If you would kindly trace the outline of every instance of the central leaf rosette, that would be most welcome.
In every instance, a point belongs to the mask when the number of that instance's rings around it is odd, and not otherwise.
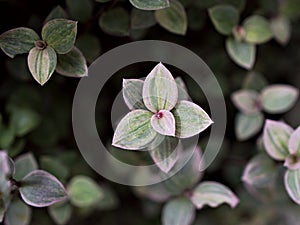
[[[203,131],[213,123],[209,116],[201,107],[191,102],[184,83],[180,78],[174,79],[169,70],[160,62],[150,73],[145,80],[133,79],[123,80],[123,97],[126,104],[131,111],[121,120],[116,129],[113,139],[113,145],[124,149],[133,150],[138,150],[146,148],[152,151],[151,155],[154,161],[164,172],[168,172],[177,160],[172,151],[177,148],[178,139],[183,138],[188,138],[198,134]]]

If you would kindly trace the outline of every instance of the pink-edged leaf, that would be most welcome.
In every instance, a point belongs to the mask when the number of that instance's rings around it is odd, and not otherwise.
[[[290,154],[300,156],[300,125],[291,135],[288,143],[288,147]]]
[[[170,136],[175,136],[175,119],[173,115],[170,111],[166,110],[160,110],[160,111],[154,114],[151,119],[151,124],[153,129],[157,132],[163,135]]]
[[[22,185],[19,190],[22,198],[28,205],[36,207],[46,207],[52,205],[56,203],[64,200],[67,198],[67,194],[65,188],[57,178],[45,171],[39,170],[35,170],[26,176],[22,181]]]
[[[263,135],[263,140],[265,148],[267,152],[273,159],[280,160],[285,160],[285,158],[289,155],[288,144],[289,139],[291,134],[292,134],[293,130],[292,128],[283,122],[274,121],[270,120],[267,120],[264,128]]]
[[[203,208],[203,206],[207,205],[211,207],[216,207],[224,203],[230,204],[229,205],[233,208],[235,208],[239,202],[239,200],[237,196],[227,187],[222,184],[215,182],[207,181],[202,183],[196,187],[191,195],[190,199],[195,206],[199,209]]]
[[[300,205],[300,169],[296,170],[287,170],[285,175],[284,177],[284,181],[285,187],[290,197],[293,201],[299,205]]]
[[[234,104],[240,111],[246,114],[254,114],[259,112],[260,110],[259,98],[259,94],[256,91],[252,90],[248,90],[244,89],[246,90],[240,90],[233,93],[231,97]]]

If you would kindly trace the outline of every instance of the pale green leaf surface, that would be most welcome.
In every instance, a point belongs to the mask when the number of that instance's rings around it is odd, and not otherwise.
[[[137,79],[124,79],[123,82],[123,86],[122,90],[123,98],[126,104],[130,110],[139,109],[147,109],[144,104],[143,99],[142,93],[143,91],[143,87],[144,81]]]
[[[156,10],[165,8],[170,6],[169,0],[150,0],[152,1],[146,0],[130,0],[131,4],[135,7],[139,9],[146,10]]]
[[[170,111],[166,110],[160,110],[160,111],[153,115],[151,119],[151,124],[153,129],[160,134],[168,136],[175,136],[175,119],[173,115]]]

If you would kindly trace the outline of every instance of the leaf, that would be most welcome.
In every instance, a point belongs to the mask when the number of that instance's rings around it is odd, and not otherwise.
[[[217,31],[224,35],[228,35],[232,33],[232,31],[233,27],[237,25],[239,21],[239,13],[237,9],[231,5],[221,4],[222,5],[217,5],[209,9],[209,15]]]
[[[252,68],[254,64],[256,56],[256,49],[255,45],[235,40],[231,38],[228,38],[226,42],[226,49],[228,54],[233,61],[240,66],[248,70]]]
[[[204,208],[202,207],[206,205],[207,205],[214,208],[224,203],[230,204],[231,208],[235,208],[239,202],[239,200],[237,196],[228,188],[222,184],[216,182],[212,182],[208,181],[207,182],[203,182],[195,188],[190,199],[197,208],[198,209]]]
[[[44,22],[45,23],[49,22],[50,20],[62,18],[67,18],[67,14],[63,8],[59,5],[57,6],[51,10],[51,11],[47,17]]]
[[[28,53],[31,49],[35,47],[35,44],[40,38],[36,32],[29,28],[21,27],[19,28],[12,29],[10,30],[5,32],[0,35],[0,46],[4,53],[10,57],[13,58],[18,54]]]
[[[262,113],[252,114],[248,115],[250,114],[239,113],[236,117],[235,124],[235,131],[237,138],[239,141],[243,141],[248,139],[252,137],[258,133],[261,129],[263,125],[264,119],[264,117]]]
[[[65,54],[72,50],[73,47],[75,42],[77,31],[77,22],[71,20],[63,19],[55,19],[48,22],[43,26],[42,31],[42,37],[45,42],[50,46],[59,54]]]
[[[154,13],[150,11],[146,11],[140,10],[133,8],[131,12],[131,29],[144,29],[149,28],[155,25],[156,23],[155,16],[154,18]]]
[[[178,102],[182,100],[184,100],[191,101],[191,97],[189,96],[187,88],[183,80],[179,77],[178,76],[175,80],[176,84],[177,84],[178,94]]]
[[[163,135],[170,136],[175,136],[175,119],[173,115],[170,111],[166,110],[160,110],[160,111],[153,115],[151,119],[151,125],[154,130],[159,133]]]
[[[101,210],[112,210],[116,208],[119,204],[119,200],[116,194],[113,190],[114,189],[107,187],[109,186],[102,186],[103,197],[99,203],[100,204],[96,205],[96,209]]]
[[[273,18],[271,21],[271,27],[275,40],[284,46],[285,45],[289,42],[291,36],[291,32],[292,30],[290,22],[287,18],[282,16],[280,16]]]
[[[52,174],[60,180],[62,180],[64,181],[69,177],[70,173],[69,169],[58,159],[54,157],[48,156],[42,156],[40,159],[40,165],[42,169]]]
[[[12,112],[10,124],[16,136],[20,137],[24,136],[33,130],[40,124],[41,120],[41,118],[39,114],[38,114],[34,111],[30,109],[24,109],[20,108],[20,109],[15,110]]]
[[[251,159],[247,165],[243,173],[242,180],[242,181],[251,186],[259,188],[269,187],[273,185],[275,185],[271,182],[275,179],[277,173],[277,169],[275,163],[270,158],[263,154],[259,154]]]
[[[299,205],[300,205],[300,169],[296,170],[287,170],[285,175],[284,177],[284,181],[285,187],[290,197],[293,201]]]
[[[71,19],[77,20],[82,23],[86,23],[92,15],[93,11],[93,5],[91,0],[75,0],[77,1],[71,0],[66,0],[66,4],[71,17],[73,18]]]
[[[6,213],[5,220],[5,225],[28,225],[30,224],[32,211],[30,207],[29,207],[21,201],[19,200],[14,200],[16,201],[12,201]]]
[[[262,90],[261,97],[262,104],[264,111],[274,114],[277,113],[283,113],[291,109],[295,104],[299,95],[299,93],[298,89],[292,86],[288,85],[276,84],[277,85],[272,85],[268,86]]]
[[[147,109],[144,104],[143,100],[143,96],[142,96],[144,81],[137,79],[123,79],[123,86],[122,90],[123,98],[126,104],[130,110],[139,109]]]
[[[254,114],[260,112],[260,102],[259,95],[256,91],[252,90],[243,89],[233,93],[231,96],[232,101],[237,108],[242,112],[246,114]]]
[[[154,0],[150,1],[146,0],[130,0],[131,4],[135,7],[139,9],[146,10],[156,10],[166,8],[170,6],[169,0]]]
[[[99,19],[99,25],[103,31],[111,35],[118,36],[127,36],[129,35],[130,25],[130,17],[128,11],[123,8],[119,7],[105,11]]]
[[[260,92],[268,83],[266,79],[262,74],[252,71],[253,72],[249,72],[244,80],[243,84],[243,88],[246,89],[251,89]]]
[[[97,36],[92,34],[86,33],[87,34],[80,35],[76,41],[76,45],[81,51],[85,57],[88,63],[92,63],[100,54],[101,52],[101,44]]]
[[[247,18],[243,23],[243,27],[245,31],[245,40],[250,43],[255,44],[261,44],[266,42],[270,40],[273,36],[269,21],[264,18],[264,17],[256,15]]]
[[[196,214],[194,206],[191,203],[188,199],[181,197],[182,198],[177,198],[170,201],[164,206],[162,214],[162,224],[165,225],[191,225],[193,222],[195,218]]]
[[[23,178],[31,172],[38,169],[38,166],[36,160],[33,155],[32,153],[26,153],[20,156],[15,159],[15,168],[16,172],[14,175],[14,179],[16,179],[18,181],[22,180]]]
[[[34,78],[39,84],[43,86],[50,78],[52,75],[56,67],[57,63],[57,56],[54,50],[49,45],[48,47],[42,50],[38,49],[39,48],[34,48],[29,52],[28,59],[28,66],[31,73]]]
[[[64,225],[68,223],[68,222],[71,218],[72,214],[72,206],[67,202],[63,202],[65,203],[58,203],[51,206],[48,209],[49,214],[56,224],[60,225]]]
[[[176,137],[181,138],[188,138],[198,134],[208,128],[213,122],[205,111],[199,106],[191,102],[187,101],[180,101],[172,112],[175,118],[176,126]]]
[[[155,148],[150,150],[149,153],[152,158],[154,162],[163,172],[167,173],[172,169],[176,162],[178,158],[178,152],[182,146],[178,144],[178,140],[177,138],[169,137],[164,137],[164,139],[160,145],[159,145]]]
[[[170,32],[181,35],[185,35],[187,31],[187,27],[188,25],[186,12],[184,8],[181,3],[177,0],[172,0],[170,3],[170,7],[162,9],[155,11],[155,17],[157,22],[164,28]]]
[[[13,131],[12,127],[7,127],[5,126],[1,127],[0,125],[0,147],[3,149],[7,149],[11,147],[15,139],[15,138],[14,129]]]
[[[56,72],[64,76],[71,77],[83,77],[88,75],[87,63],[83,55],[79,49],[74,46],[72,50],[67,53],[62,55],[58,55],[57,61]]]
[[[288,147],[288,143],[291,133],[292,135],[293,130],[291,127],[284,123],[270,120],[267,120],[265,124],[263,135],[263,140],[265,148],[268,154],[273,158],[277,160],[283,160],[287,157],[289,153]]]
[[[143,100],[145,105],[148,109],[154,113],[164,109],[169,110],[173,109],[177,102],[178,98],[178,92],[177,85],[172,75],[168,69],[161,63],[160,63],[149,73],[144,82],[143,91]]]
[[[288,142],[288,146],[289,152],[291,155],[295,155],[300,156],[300,126],[292,133]]]
[[[100,202],[103,197],[103,193],[101,189],[95,181],[94,181],[90,178],[85,176],[79,175],[80,176],[73,177],[68,186],[69,196],[70,194],[70,200],[73,205],[82,208],[91,207],[96,205],[96,204]]]
[[[35,170],[26,176],[22,181],[22,185],[19,189],[21,196],[25,203],[31,206],[38,207],[46,207],[56,203],[64,200],[67,198],[67,194],[63,186],[57,178],[50,174],[44,171],[40,170]]]
[[[135,110],[130,112],[121,120],[116,129],[114,134],[113,141],[113,145],[120,148],[132,150],[136,150],[144,148],[152,142],[156,136],[156,132],[154,130],[151,125],[151,118],[153,114],[151,112],[144,110]]]

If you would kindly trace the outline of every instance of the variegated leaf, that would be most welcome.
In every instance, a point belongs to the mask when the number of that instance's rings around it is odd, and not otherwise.
[[[216,207],[224,203],[230,204],[229,205],[233,208],[235,208],[239,202],[239,200],[237,196],[227,187],[222,184],[215,182],[211,182],[207,181],[202,183],[196,187],[191,195],[190,199],[197,208],[198,209],[204,208],[202,207],[206,205],[207,205],[211,207]]]
[[[291,135],[289,140],[288,145],[289,152],[290,154],[300,156],[300,125]]]
[[[45,24],[42,30],[42,37],[45,42],[50,46],[59,54],[65,54],[72,50],[73,47],[75,42],[77,31],[77,22],[71,20],[63,19],[55,19],[50,21]]]
[[[152,1],[146,0],[130,0],[131,4],[135,7],[142,10],[155,10],[162,9],[170,6],[169,0],[150,0]]]
[[[300,169],[296,170],[287,170],[287,171],[284,178],[285,187],[291,199],[299,205],[300,205]]]
[[[144,104],[142,94],[144,81],[137,79],[123,79],[123,85],[122,92],[124,100],[126,104],[130,110],[139,109],[147,109]]]
[[[125,149],[132,150],[136,150],[144,148],[152,142],[155,138],[157,134],[151,125],[151,118],[153,114],[151,112],[144,110],[134,110],[126,115],[120,122],[117,127],[114,134],[113,141],[113,145]]]
[[[175,118],[176,128],[176,137],[183,138],[188,138],[198,134],[203,131],[207,128],[213,123],[212,121],[206,112],[199,106],[191,102],[187,101],[180,101],[172,112]]]
[[[168,69],[160,62],[150,73],[146,78],[144,82],[143,91],[143,100],[146,107],[151,111],[155,113],[162,109],[169,110],[173,109],[177,102],[178,98],[178,92],[177,85],[172,75]]]
[[[270,120],[267,120],[265,124],[263,135],[263,140],[265,148],[268,154],[273,158],[277,160],[283,160],[289,155],[288,144],[289,139],[293,131],[291,127],[284,123]]]
[[[29,224],[31,220],[31,212],[32,212],[31,208],[21,201],[19,200],[14,200],[10,205],[7,211],[5,218],[5,225],[29,225]]]
[[[0,46],[4,53],[10,57],[12,58],[16,55],[19,54],[28,53],[31,49],[35,47],[35,42],[36,42],[41,39],[40,38],[36,32],[29,28],[22,27],[13,29],[7,31],[0,35]]]
[[[242,112],[247,114],[251,114],[258,113],[260,110],[260,102],[259,95],[256,91],[252,90],[248,90],[244,89],[245,90],[241,90],[234,92],[231,96],[231,98],[235,106]]]
[[[88,75],[87,63],[85,58],[81,52],[78,48],[74,46],[71,51],[65,54],[57,56],[57,61],[56,72],[64,76],[71,77],[83,77]]]
[[[153,129],[157,132],[163,135],[170,136],[175,136],[175,119],[173,115],[170,111],[166,110],[160,110],[160,111],[154,114],[151,119],[151,124]]]
[[[55,70],[57,63],[57,56],[54,50],[54,49],[49,46],[44,49],[40,49],[36,48],[31,49],[28,56],[28,66],[31,73],[34,78],[40,85],[44,85],[50,78]]]
[[[177,85],[178,91],[178,101],[184,100],[191,101],[191,97],[189,96],[187,88],[184,82],[181,77],[177,77],[175,80]]]

